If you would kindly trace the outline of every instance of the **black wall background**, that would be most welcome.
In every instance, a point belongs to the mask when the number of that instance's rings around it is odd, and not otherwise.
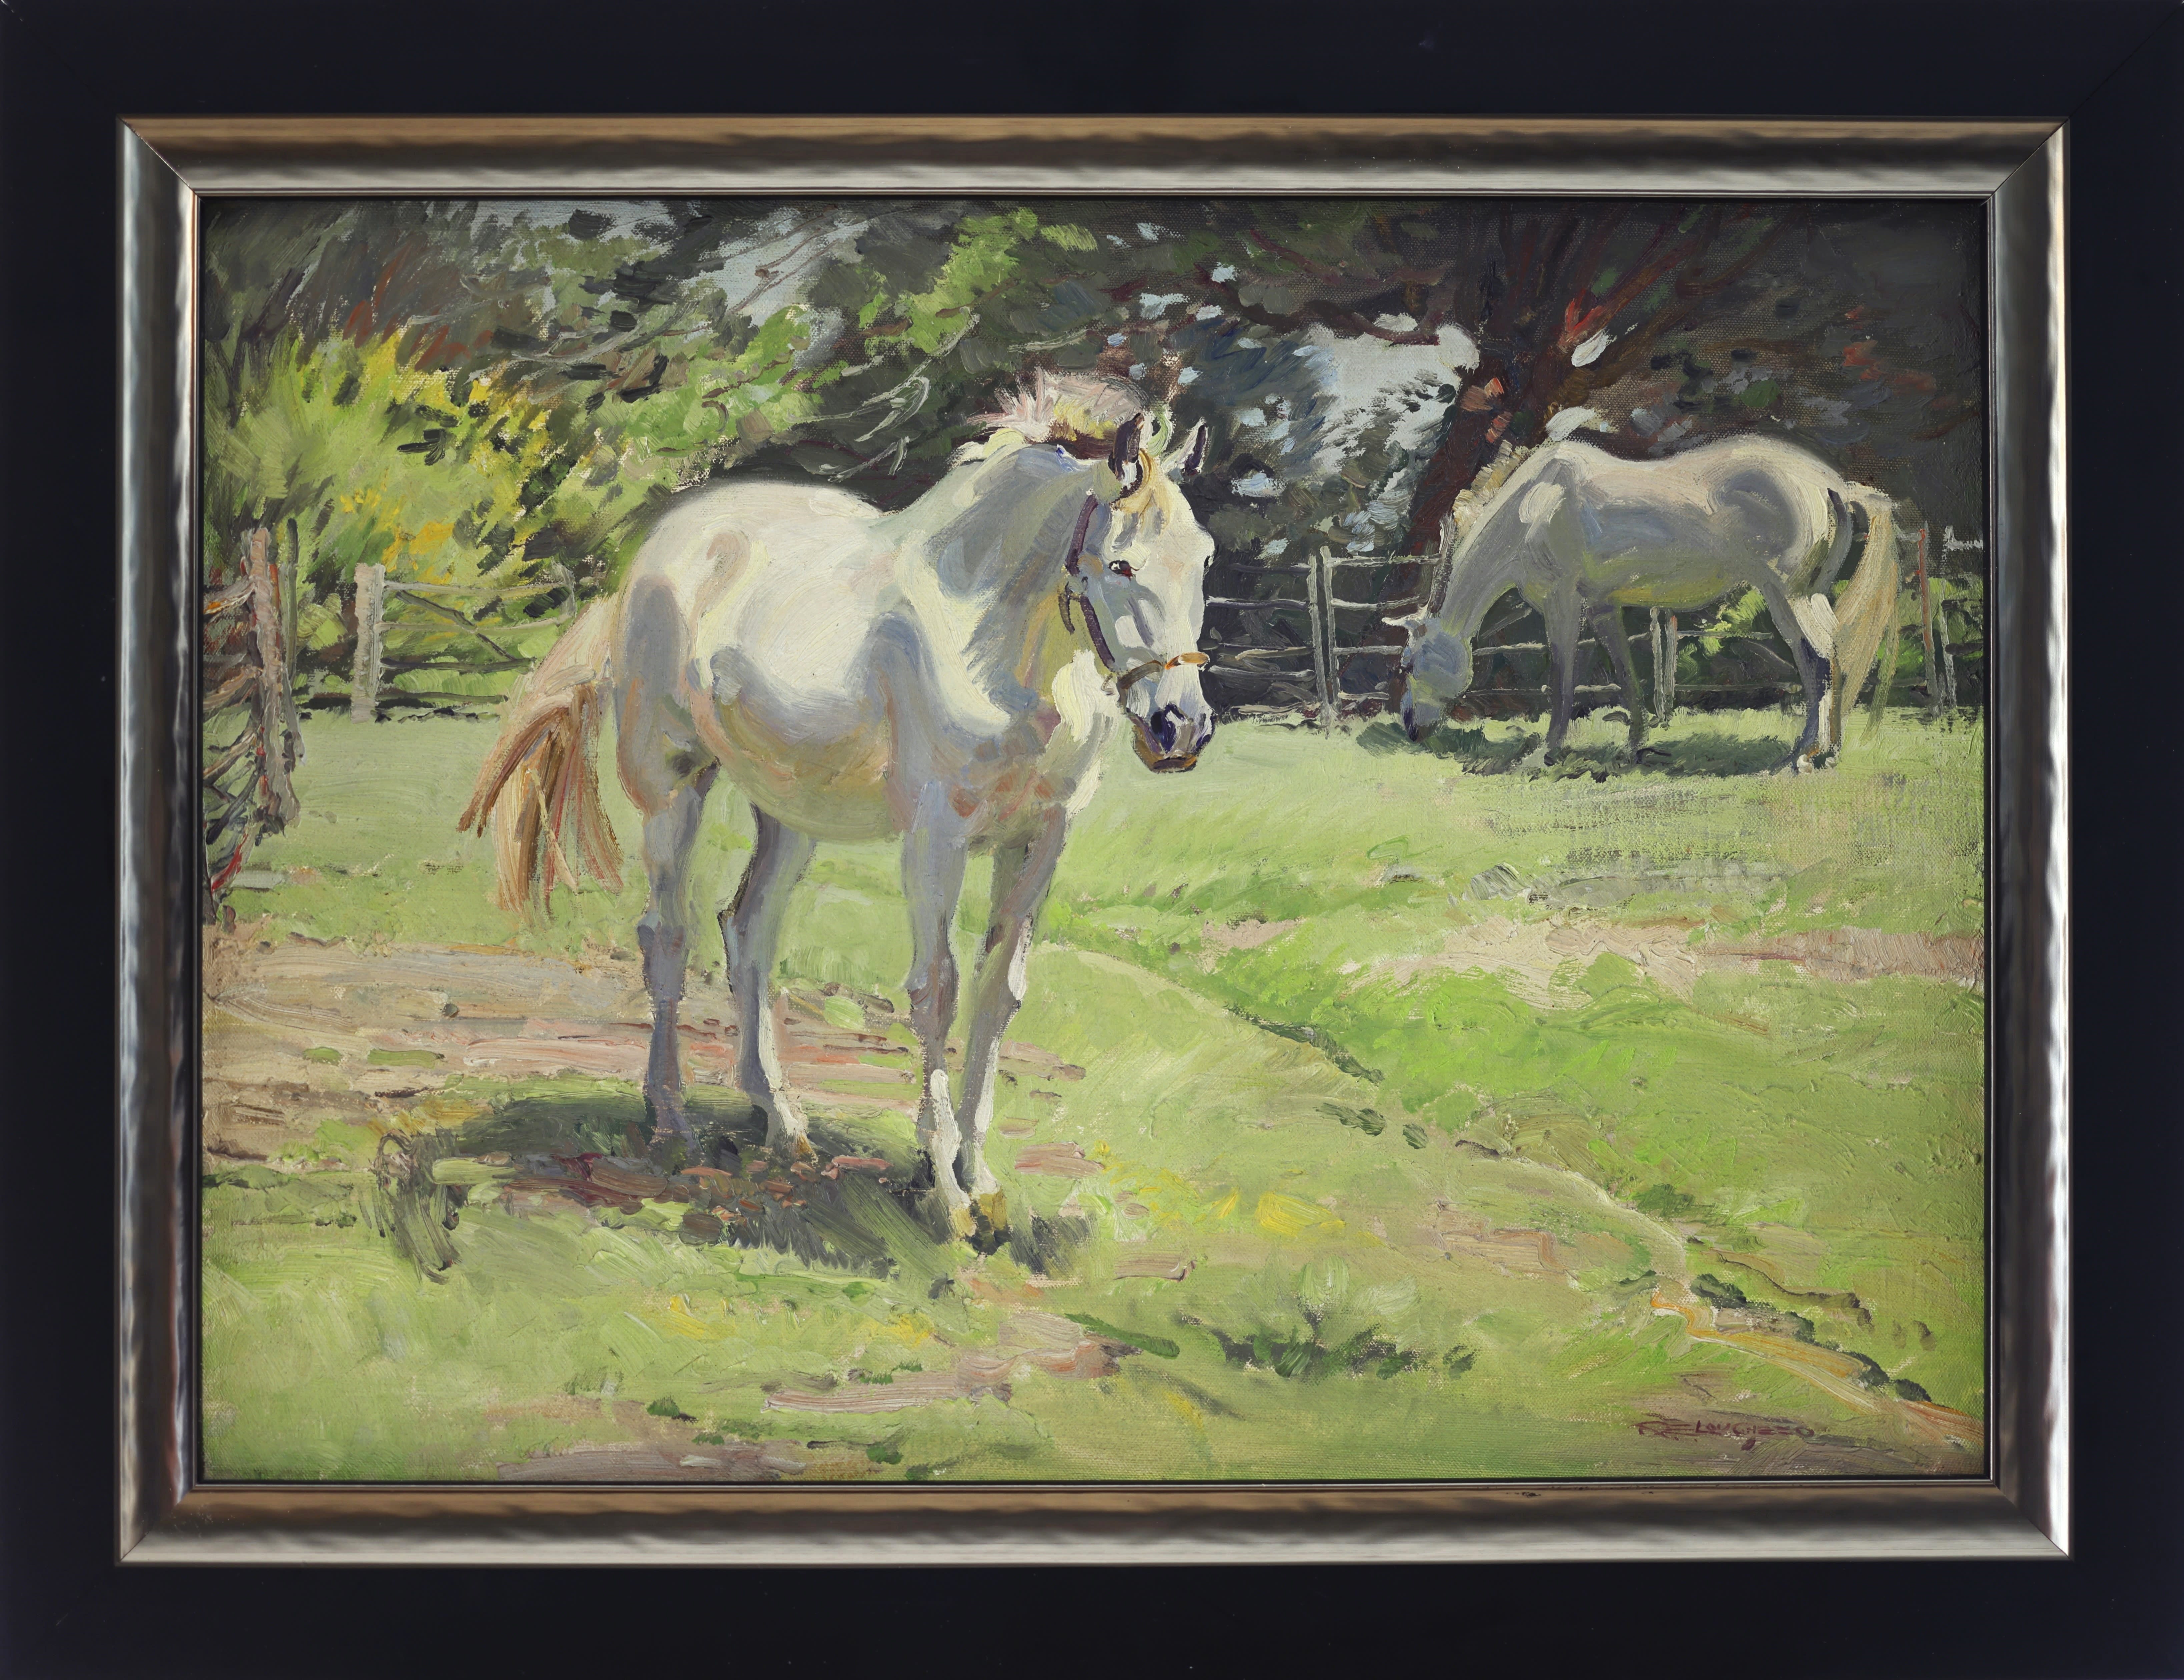
[[[1661,0],[1656,4],[954,7],[510,4],[210,0],[0,0],[0,1674],[287,1677],[382,1672],[620,1673],[665,1663],[697,1672],[1149,1672],[1466,1671],[1549,1675],[1713,1667],[1759,1675],[2159,1677],[2184,1673],[2184,1511],[2174,1232],[2179,1225],[2179,771],[2174,671],[2184,619],[2176,489],[2184,465],[2184,14],[2166,0]],[[2070,1563],[1553,1566],[902,1574],[123,1571],[113,1564],[112,1247],[95,1214],[113,1184],[115,120],[133,112],[1318,111],[2071,117],[2072,415],[2077,1554]]]

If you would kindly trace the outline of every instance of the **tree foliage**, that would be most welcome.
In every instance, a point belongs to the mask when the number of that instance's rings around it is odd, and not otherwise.
[[[897,506],[932,484],[1002,388],[1041,365],[1134,382],[1183,425],[1208,421],[1214,448],[1192,497],[1226,556],[1249,562],[1311,544],[1373,554],[1421,551],[1452,500],[1500,447],[1580,431],[1622,454],[1663,453],[1719,429],[1774,429],[1970,532],[1981,525],[1982,378],[1977,216],[1954,206],[1393,200],[685,200],[592,204],[394,201],[229,203],[210,212],[204,251],[205,567],[216,576],[252,525],[283,530],[305,586],[304,639],[332,668],[348,633],[346,580],[365,561],[411,581],[532,589],[479,603],[481,624],[551,626],[576,597],[605,588],[664,496],[731,470],[821,479]]]

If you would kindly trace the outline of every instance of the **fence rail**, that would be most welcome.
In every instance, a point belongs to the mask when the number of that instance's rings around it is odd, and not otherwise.
[[[348,694],[314,697],[315,705],[347,705],[354,722],[373,722],[387,706],[499,703],[506,695],[461,693],[393,687],[389,677],[410,672],[443,671],[485,674],[527,670],[537,661],[503,641],[511,628],[526,629],[566,622],[574,616],[573,607],[532,619],[518,628],[482,623],[481,614],[499,603],[572,589],[573,581],[565,572],[546,582],[504,586],[490,583],[450,584],[389,580],[382,565],[359,563],[354,572],[357,634]],[[486,652],[399,656],[386,651],[386,633],[390,628],[425,628],[388,618],[389,605],[404,600],[474,641]],[[449,600],[477,600],[483,604],[466,614],[447,604]]]
[[[1329,728],[1342,713],[1371,709],[1373,692],[1386,691],[1403,647],[1396,639],[1373,639],[1374,619],[1412,610],[1433,593],[1432,562],[1425,557],[1336,554],[1323,547],[1303,561],[1216,567],[1256,589],[1300,584],[1297,594],[1210,594],[1203,650],[1214,656],[1208,679],[1240,701],[1305,706]],[[437,672],[483,677],[528,670],[537,657],[510,640],[514,633],[568,622],[575,614],[574,579],[565,572],[517,584],[410,582],[389,577],[382,565],[362,564],[354,568],[354,632],[347,689],[307,695],[308,707],[346,706],[355,721],[376,721],[392,706],[437,707],[498,704],[506,695],[414,686],[414,678]],[[1655,722],[1667,723],[1680,695],[1773,700],[1801,690],[1777,636],[1714,623],[1683,627],[1675,613],[1653,608],[1642,631],[1628,637]],[[1528,606],[1513,606],[1484,625],[1474,642],[1480,673],[1473,691],[1482,701],[1540,700],[1551,691],[1512,659],[1546,652],[1545,641],[1496,639],[1536,615]],[[1948,640],[1933,601],[1925,530],[1918,532],[1915,570],[1930,706],[1956,705],[1955,655],[1985,656],[1981,639]],[[292,566],[285,588],[276,555],[261,586],[250,570],[204,597],[208,618],[240,611],[265,589],[278,633],[270,647],[292,680],[297,597]],[[1676,683],[1679,648],[1691,639],[1742,645],[1761,657],[1744,680]],[[207,658],[208,716],[249,700],[263,688],[262,667],[228,655]],[[560,609],[505,625],[487,617],[501,604],[560,593],[569,595]],[[390,631],[454,632],[469,645],[390,652]],[[1379,573],[1369,596],[1340,589],[1360,573]],[[1619,684],[1579,681],[1579,695],[1616,695]],[[245,539],[262,556],[274,540],[260,530]],[[1600,645],[1588,625],[1577,647]],[[221,760],[224,774],[242,760]]]
[[[1420,606],[1431,593],[1428,561],[1419,556],[1338,555],[1323,548],[1306,561],[1234,568],[1244,576],[1302,579],[1301,595],[1208,595],[1208,612],[1230,615],[1238,634],[1208,636],[1216,681],[1265,687],[1284,685],[1329,728],[1343,711],[1370,705],[1368,697],[1346,694],[1344,678],[1357,664],[1392,666],[1404,652],[1401,642],[1345,639],[1337,619],[1341,613],[1394,616]],[[1708,623],[1685,627],[1674,611],[1652,608],[1644,629],[1625,639],[1642,656],[1633,661],[1634,673],[1649,689],[1652,721],[1659,727],[1670,722],[1679,696],[1749,695],[1757,701],[1802,694],[1802,689],[1776,634]],[[1927,533],[1919,530],[1916,551],[1921,633],[1927,657],[1930,705],[1949,709],[1957,705],[1953,654],[1985,650],[1978,639],[1949,644],[1933,606],[1926,572]],[[1779,678],[1756,674],[1746,681],[1678,684],[1676,668],[1680,647],[1690,640],[1744,645],[1790,674]],[[1492,639],[1536,614],[1528,605],[1505,612],[1483,627],[1473,645],[1479,657],[1545,653],[1544,640],[1498,641]],[[1418,581],[1405,592],[1369,600],[1336,594],[1336,578],[1344,572],[1377,571],[1394,576],[1412,567]],[[1271,633],[1268,620],[1292,614],[1306,636],[1301,643],[1256,643],[1249,635]],[[1545,684],[1474,685],[1480,695],[1532,700],[1552,697]],[[1621,694],[1619,683],[1578,683],[1577,695]],[[1579,650],[1600,645],[1589,625],[1578,638]]]

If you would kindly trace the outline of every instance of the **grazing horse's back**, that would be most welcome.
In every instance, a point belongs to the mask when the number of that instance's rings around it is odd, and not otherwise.
[[[1629,606],[1688,611],[1742,588],[1756,589],[1797,661],[1807,701],[1807,721],[1789,762],[1841,745],[1841,713],[1855,698],[1893,620],[1899,581],[1892,502],[1876,488],[1849,483],[1827,462],[1780,438],[1742,437],[1721,439],[1668,457],[1628,460],[1570,439],[1535,449],[1489,490],[1478,512],[1445,528],[1442,572],[1433,608],[1396,622],[1410,633],[1403,660],[1405,725],[1414,740],[1471,686],[1474,637],[1490,602],[1513,587],[1543,616],[1551,662],[1548,756],[1559,754],[1574,705],[1577,637],[1589,620],[1624,690],[1634,756],[1644,738],[1645,721],[1620,614]],[[1851,550],[1860,516],[1867,536],[1857,572],[1838,600],[1829,594]]]

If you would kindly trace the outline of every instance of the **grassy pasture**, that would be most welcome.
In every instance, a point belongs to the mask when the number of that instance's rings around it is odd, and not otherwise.
[[[1819,775],[1758,776],[1790,738],[1784,716],[1722,712],[1680,720],[1646,768],[1617,764],[1612,723],[1580,721],[1569,764],[1535,773],[1521,725],[1446,728],[1420,749],[1379,723],[1324,736],[1264,723],[1226,727],[1191,777],[1150,778],[1122,750],[1072,840],[1043,923],[990,1156],[1007,1189],[1016,1239],[989,1256],[932,1240],[900,1199],[911,1122],[870,1080],[810,1086],[814,1127],[828,1152],[890,1165],[844,1172],[735,1233],[667,1194],[585,1204],[511,1187],[524,1159],[580,1152],[622,1158],[642,1102],[629,1080],[575,1074],[499,1078],[431,1049],[365,1048],[371,987],[328,993],[326,1041],[264,1039],[216,1001],[207,1011],[208,1066],[247,1062],[300,1097],[258,1160],[209,1154],[203,1196],[204,1465],[219,1478],[484,1478],[656,1464],[687,1478],[1419,1477],[1943,1472],[1977,1470],[1983,1399],[1983,993],[1949,972],[1983,925],[1980,727],[1898,715]],[[448,718],[360,727],[313,717],[296,829],[259,849],[218,968],[231,977],[295,950],[370,968],[415,948],[471,947],[627,977],[643,882],[561,896],[550,923],[526,924],[487,903],[488,846],[452,826],[493,726]],[[866,1035],[873,1067],[900,1068],[907,934],[891,847],[827,847],[798,892],[781,982],[814,1027]],[[737,801],[717,796],[699,868],[701,893],[731,890],[749,828]],[[751,1151],[749,1118],[731,1088],[700,1083],[695,1105]],[[695,935],[694,1004],[717,993],[719,952]],[[984,886],[974,868],[958,949],[975,951]],[[610,788],[611,812],[633,856],[634,820]],[[389,1188],[390,1149],[416,1169]]]

